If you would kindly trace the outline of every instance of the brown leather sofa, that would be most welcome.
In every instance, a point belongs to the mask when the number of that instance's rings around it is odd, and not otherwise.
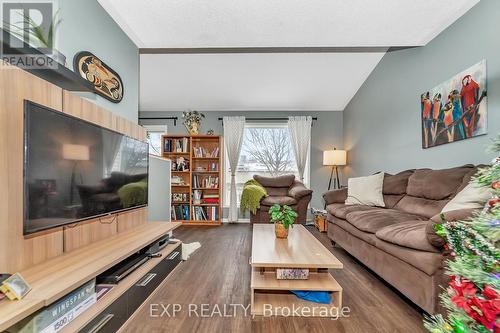
[[[383,189],[385,208],[344,204],[347,197],[347,189],[327,192],[323,196],[327,204],[328,235],[332,242],[340,246],[375,272],[425,311],[431,314],[442,312],[438,296],[442,291],[441,286],[445,285],[448,279],[444,272],[443,263],[446,256],[442,250],[443,240],[435,234],[433,225],[441,222],[440,212],[447,202],[451,199],[469,183],[472,175],[476,173],[477,167],[470,165],[442,170],[421,169],[404,171],[395,175],[385,174]],[[460,220],[470,217],[474,211],[468,209],[448,212],[444,215],[447,220]]]
[[[305,187],[304,184],[296,180],[294,175],[287,175],[276,177],[265,177],[257,175],[254,175],[254,179],[262,185],[266,189],[269,196],[261,200],[260,207],[255,214],[251,214],[250,217],[251,223],[270,223],[269,208],[275,204],[286,205],[290,206],[295,211],[299,214],[296,223],[300,223],[304,224],[306,221],[308,205],[312,198],[313,191]]]

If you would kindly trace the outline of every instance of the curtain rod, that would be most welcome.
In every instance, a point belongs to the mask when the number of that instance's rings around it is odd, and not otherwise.
[[[139,117],[139,120],[173,120],[175,126],[177,125],[178,117]]]
[[[264,121],[268,120],[273,121],[285,121],[289,119],[290,118],[283,117],[281,118],[246,118],[246,120],[255,121]],[[312,117],[312,120],[315,121],[319,118],[316,117]],[[223,118],[219,117],[221,118],[218,118],[219,121],[223,121]]]

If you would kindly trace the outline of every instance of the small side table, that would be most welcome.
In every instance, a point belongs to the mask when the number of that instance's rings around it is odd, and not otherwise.
[[[326,220],[327,213],[326,210],[320,210],[313,208],[311,208],[312,213],[314,217],[314,224],[318,231],[323,232],[327,232],[327,226],[328,224]]]

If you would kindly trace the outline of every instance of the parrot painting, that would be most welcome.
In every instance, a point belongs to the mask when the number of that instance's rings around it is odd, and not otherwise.
[[[457,128],[459,137],[457,140],[465,139],[466,137],[464,126],[464,121],[462,120],[463,114],[462,103],[462,99],[460,94],[458,90],[453,90],[450,94],[449,100],[453,103],[453,118],[456,129]]]
[[[429,131],[430,123],[429,123],[431,115],[432,104],[430,98],[430,93],[428,92],[426,93],[421,95],[422,120],[424,143],[424,147],[428,147],[429,145]]]
[[[478,103],[480,91],[480,87],[478,83],[474,81],[471,75],[466,75],[462,80],[462,88],[460,94],[462,97],[462,102],[463,110],[466,114],[464,118],[464,125],[465,123],[467,137],[472,137],[475,129],[476,124],[475,120],[477,111],[476,106]]]
[[[441,93],[436,93],[433,98],[432,107],[432,115],[431,134],[432,144],[436,143],[437,137],[437,133],[438,129],[439,121],[442,120],[442,108],[441,97],[442,99]]]

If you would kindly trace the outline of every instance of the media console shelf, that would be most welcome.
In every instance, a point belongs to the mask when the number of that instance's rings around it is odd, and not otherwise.
[[[150,222],[138,226],[103,240],[62,255],[26,269],[20,272],[27,282],[31,285],[32,289],[24,299],[17,301],[11,301],[5,300],[0,302],[0,332],[4,330],[46,306],[50,305],[62,297],[94,278],[101,273],[178,227],[182,223],[168,222]],[[68,325],[63,331],[68,332],[75,332],[83,328],[94,320],[105,309],[124,294],[133,285],[142,278],[145,273],[155,269],[162,260],[168,259],[170,253],[179,247],[180,243],[170,245],[163,249],[161,258],[155,258],[150,260],[116,286],[97,303]],[[160,276],[166,272],[157,272]]]

